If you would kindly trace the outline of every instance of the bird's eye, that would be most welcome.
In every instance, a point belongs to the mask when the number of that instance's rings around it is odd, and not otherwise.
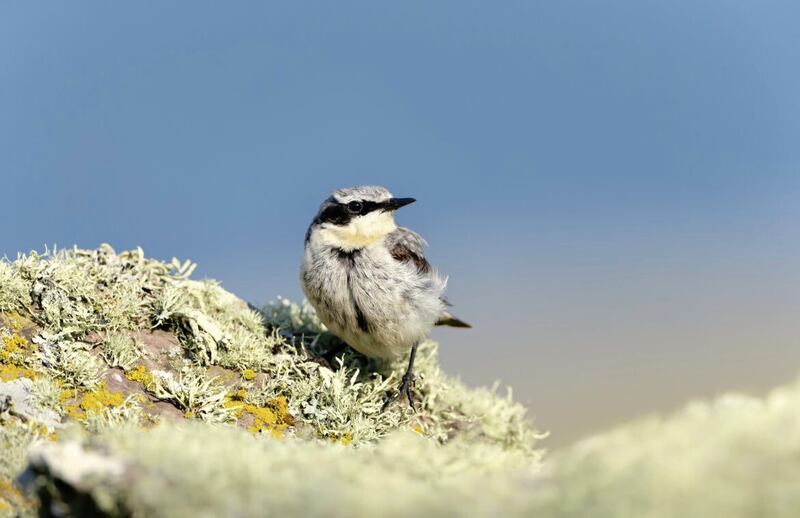
[[[353,201],[349,203],[348,204],[348,210],[352,213],[357,214],[361,212],[363,208],[363,206],[361,202],[357,201]]]

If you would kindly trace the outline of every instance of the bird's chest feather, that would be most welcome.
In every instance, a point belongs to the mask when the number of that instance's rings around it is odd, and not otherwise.
[[[308,298],[317,309],[323,319],[331,321],[334,325],[351,326],[354,321],[357,327],[364,329],[368,326],[368,319],[373,321],[385,319],[387,310],[392,307],[396,307],[401,298],[399,289],[402,285],[397,266],[388,253],[377,248],[368,247],[347,252],[338,249],[326,248],[307,251],[304,263],[303,280],[304,289]]]

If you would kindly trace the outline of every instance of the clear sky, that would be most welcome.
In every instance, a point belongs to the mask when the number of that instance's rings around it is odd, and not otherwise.
[[[419,202],[401,211],[398,219],[429,239],[431,262],[450,277],[449,296],[458,315],[476,325],[472,331],[437,330],[444,367],[471,383],[510,382],[557,444],[643,412],[669,410],[688,398],[733,389],[760,391],[796,376],[800,360],[800,5],[796,1],[694,1],[317,2],[0,2],[0,184],[4,221],[0,235],[0,256],[51,245],[93,247],[107,241],[119,250],[141,245],[150,256],[197,260],[199,276],[220,279],[224,287],[257,304],[281,295],[299,299],[298,268],[305,229],[322,199],[335,187],[378,183]]]

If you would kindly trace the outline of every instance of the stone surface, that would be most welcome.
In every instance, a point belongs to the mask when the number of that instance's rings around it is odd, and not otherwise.
[[[51,429],[58,428],[61,424],[60,416],[52,410],[45,408],[38,408],[32,401],[32,390],[33,382],[27,378],[20,378],[6,382],[0,382],[0,404],[3,410],[21,418],[26,421],[36,423]]]

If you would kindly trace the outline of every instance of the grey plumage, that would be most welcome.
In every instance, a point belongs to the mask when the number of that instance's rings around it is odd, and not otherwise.
[[[394,210],[415,201],[409,198],[394,198],[387,189],[375,185],[337,190],[323,202],[306,235],[305,251],[301,271],[301,283],[309,302],[314,306],[321,321],[334,333],[355,349],[368,356],[391,358],[397,357],[416,347],[436,324],[470,327],[447,312],[443,294],[446,283],[429,264],[424,256],[425,241],[420,235],[406,228],[395,226]],[[410,367],[407,376],[412,376]]]

